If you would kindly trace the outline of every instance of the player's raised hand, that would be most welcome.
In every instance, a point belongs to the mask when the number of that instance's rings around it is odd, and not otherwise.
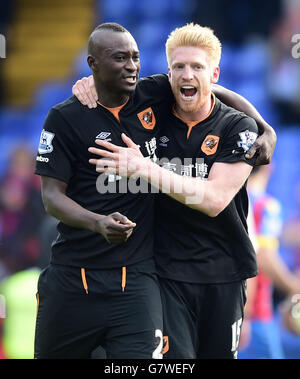
[[[94,80],[92,75],[88,76],[90,77],[84,77],[76,82],[73,86],[72,88],[72,92],[83,105],[86,105],[90,108],[96,108],[97,106],[98,95],[95,88]]]
[[[127,217],[123,215],[118,212],[115,212],[109,215],[101,217],[97,222],[95,228],[95,232],[101,233],[110,244],[118,244],[126,242],[131,235],[136,224],[130,221]]]
[[[127,147],[123,147],[115,145],[109,142],[101,140],[96,140],[95,143],[105,149],[102,149],[91,147],[88,149],[90,153],[103,157],[100,159],[90,159],[89,163],[96,165],[96,171],[100,173],[105,173],[116,174],[129,177],[135,176],[139,176],[140,171],[143,169],[147,162],[147,161],[143,156],[138,145],[137,145],[128,137],[122,132],[122,138]]]
[[[135,150],[139,151],[139,146],[134,143],[124,132],[123,134],[122,132],[121,137],[123,141],[127,146],[129,148],[135,149]]]

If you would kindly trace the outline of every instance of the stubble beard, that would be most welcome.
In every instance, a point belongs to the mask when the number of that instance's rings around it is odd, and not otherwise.
[[[194,113],[200,111],[204,106],[205,105],[210,94],[210,89],[206,89],[205,91],[200,91],[199,87],[196,95],[197,97],[196,101],[187,102],[183,101],[183,100],[180,95],[180,89],[176,94],[175,98],[176,102],[176,105],[182,112],[187,113]]]

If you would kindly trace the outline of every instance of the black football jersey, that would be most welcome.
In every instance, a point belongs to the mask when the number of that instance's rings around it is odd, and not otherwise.
[[[194,283],[215,283],[230,282],[255,276],[257,272],[256,255],[248,235],[247,226],[248,198],[245,184],[226,208],[216,217],[212,218],[177,201],[165,194],[160,194],[156,202],[155,227],[155,254],[157,266],[160,276],[170,279]],[[206,180],[213,164],[217,162],[233,163],[239,161],[244,161],[254,166],[255,159],[250,161],[245,159],[245,153],[256,139],[258,131],[257,125],[253,119],[221,103],[217,98],[215,102],[211,113],[206,119],[193,125],[188,125],[173,113],[165,118],[158,143],[158,154],[161,166],[180,175],[196,177],[200,180]]]
[[[58,225],[58,236],[52,247],[51,263],[96,269],[119,267],[139,262],[153,256],[153,240],[154,194],[149,193],[148,185],[144,183],[134,182],[116,175],[99,175],[89,161],[93,156],[87,149],[92,146],[99,147],[95,143],[95,139],[107,140],[117,145],[124,145],[120,133],[124,133],[140,146],[143,155],[155,161],[157,157],[157,139],[161,115],[171,108],[173,97],[166,75],[154,75],[156,76],[141,79],[126,105],[119,111],[119,120],[107,109],[100,105],[96,108],[92,109],[82,105],[74,96],[55,106],[50,110],[43,127],[36,159],[36,174],[55,178],[67,183],[67,195],[87,210],[104,215],[119,212],[136,224],[134,231],[126,243],[119,245],[109,244],[101,234],[94,233],[89,230],[73,228],[61,222]]]

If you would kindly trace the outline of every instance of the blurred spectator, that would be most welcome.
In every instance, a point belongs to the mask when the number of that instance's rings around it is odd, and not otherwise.
[[[258,245],[257,254],[259,273],[257,277],[249,280],[252,292],[251,303],[246,304],[246,314],[247,318],[242,330],[242,339],[243,345],[240,347],[239,358],[244,359],[253,359],[257,358],[266,359],[284,359],[284,354],[281,342],[279,327],[277,322],[274,316],[272,298],[272,286],[276,286],[287,296],[292,296],[293,294],[300,293],[300,278],[292,273],[281,258],[278,251],[279,245],[279,239],[282,229],[281,205],[276,198],[270,196],[266,191],[272,169],[272,165],[255,167],[248,181],[248,189],[253,210]],[[247,333],[248,340],[245,344],[245,338],[243,333]]]
[[[24,143],[17,146],[12,150],[10,160],[6,172],[4,176],[8,177],[10,176],[20,178],[24,183],[28,183],[30,186],[34,187],[39,190],[39,182],[38,178],[34,174],[35,161],[34,160],[35,158],[30,148]]]
[[[5,297],[6,309],[6,316],[3,320],[3,333],[2,338],[3,352],[5,359],[33,359],[35,326],[37,306],[36,295],[38,278],[40,274],[40,270],[36,268],[30,268],[16,273],[4,279],[0,284],[0,293]]]
[[[292,56],[292,45],[291,41],[293,34],[300,34],[300,2],[293,0],[284,1],[285,7],[283,15],[281,19],[275,27],[270,40],[271,64],[269,78],[269,87],[271,99],[276,107],[279,114],[280,122],[284,124],[300,124],[300,118],[300,58],[297,59]]]
[[[40,268],[45,267],[48,256],[43,258],[43,254],[48,254],[43,248],[43,242],[40,238],[45,238],[45,234],[41,232],[42,227],[47,233],[51,229],[43,227],[46,216],[41,199],[39,178],[34,174],[35,158],[31,150],[24,145],[16,147],[12,152],[8,167],[2,178],[0,186],[0,294],[5,297],[8,317],[1,320],[3,324],[3,344],[0,354],[4,358],[33,358],[33,340],[36,309],[35,295],[36,291],[36,283]],[[33,269],[34,265],[38,267]]]
[[[41,253],[40,242],[38,236],[38,232],[42,221],[45,217],[45,212],[42,204],[40,192],[40,185],[38,179],[33,173],[34,163],[34,157],[31,151],[23,146],[19,146],[12,153],[10,164],[0,184],[0,269],[2,266],[2,276],[16,272],[36,265]]]
[[[295,214],[289,219],[286,222],[283,229],[282,238],[282,242],[284,246],[289,250],[289,256],[290,254],[289,260],[291,268],[297,272],[300,272],[300,182],[297,188],[297,192],[296,201],[297,201]]]
[[[3,320],[5,319],[1,318],[0,319],[0,359],[6,359],[7,357],[4,350],[3,341]]]

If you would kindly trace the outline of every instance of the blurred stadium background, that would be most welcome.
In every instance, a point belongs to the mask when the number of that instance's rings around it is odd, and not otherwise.
[[[223,44],[220,84],[241,94],[253,103],[278,134],[278,141],[274,157],[274,171],[268,190],[282,203],[284,225],[293,220],[300,221],[300,59],[292,56],[292,36],[300,33],[300,0],[213,0],[207,1],[193,0],[11,0],[0,4],[0,32],[6,39],[6,58],[0,58],[0,292],[0,358],[32,358],[35,311],[36,307],[35,296],[36,281],[40,270],[48,264],[50,246],[56,221],[46,215],[41,204],[39,179],[33,175],[34,157],[43,123],[49,109],[55,104],[70,96],[73,83],[81,77],[90,75],[85,49],[89,35],[95,26],[103,22],[111,21],[120,23],[130,31],[136,39],[141,53],[141,77],[167,71],[164,44],[169,33],[176,27],[193,21],[213,28]],[[299,228],[295,228],[294,239],[281,241],[280,253],[292,272],[300,268]],[[286,358],[300,358],[300,337],[287,330],[278,315]],[[274,309],[282,302],[283,295],[274,291]],[[298,235],[298,246],[294,241]]]

